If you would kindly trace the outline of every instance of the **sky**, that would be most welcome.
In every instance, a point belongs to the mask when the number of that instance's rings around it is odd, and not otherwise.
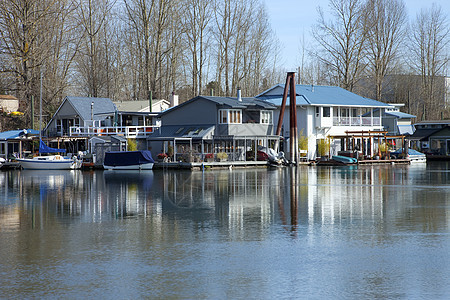
[[[326,12],[328,9],[329,0],[265,0],[266,5],[272,28],[276,33],[281,45],[281,67],[283,67],[288,71],[295,71],[299,64],[300,58],[299,54],[301,49],[300,42],[303,38],[307,43],[312,40],[311,35],[312,25],[316,24],[318,18],[317,7],[320,6]],[[417,13],[423,8],[430,8],[433,2],[440,5],[444,13],[450,18],[450,0],[404,0],[405,2],[409,17],[409,21],[415,19]]]

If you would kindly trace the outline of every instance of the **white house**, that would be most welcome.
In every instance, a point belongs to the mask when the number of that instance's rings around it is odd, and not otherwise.
[[[349,132],[353,132],[357,131],[364,132],[383,131],[382,118],[384,110],[393,107],[387,104],[360,96],[339,87],[330,86],[295,85],[296,93],[297,116],[298,132],[302,132],[303,136],[308,138],[307,159],[314,159],[318,156],[317,149],[317,145],[318,141],[330,137],[345,136]],[[277,106],[277,109],[274,114],[274,124],[276,124],[279,117],[283,96],[284,88],[284,84],[278,84],[258,95],[256,97],[267,101]],[[336,138],[331,140],[331,154],[334,155],[345,148],[343,139]],[[281,135],[285,137],[285,143],[289,138],[289,120],[288,107],[286,107],[286,112],[283,119],[283,126]],[[371,142],[370,145],[365,145],[371,152],[374,150]],[[369,143],[365,140],[361,139],[356,141],[358,143]],[[285,104],[289,107],[289,93]],[[286,153],[289,147],[285,145],[284,150]]]

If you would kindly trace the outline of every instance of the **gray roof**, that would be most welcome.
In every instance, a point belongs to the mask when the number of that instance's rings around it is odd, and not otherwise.
[[[202,125],[169,125],[160,127],[160,130],[157,130],[148,137],[147,140],[154,140],[178,138],[184,138],[201,139],[210,134],[214,131],[216,125],[207,124]]]
[[[418,140],[425,140],[430,136],[435,133],[441,130],[442,130],[442,128],[436,129],[436,128],[434,129],[416,129],[414,133],[409,137],[409,139]]]
[[[66,98],[71,104],[80,116],[85,120],[89,120],[91,115],[91,103],[93,103],[93,112],[94,116],[103,114],[112,113],[116,112],[116,107],[112,101],[108,98],[83,97],[77,97],[67,96]]]
[[[323,86],[301,85],[295,85],[296,93],[296,104],[299,106],[319,106],[323,105],[336,106],[374,107],[390,107],[388,104],[371,99],[363,97],[336,86]],[[256,96],[257,98],[265,100],[280,107],[282,103],[283,93],[273,94],[273,90],[277,89],[284,90],[284,84],[279,84]],[[289,104],[289,97],[286,102]]]

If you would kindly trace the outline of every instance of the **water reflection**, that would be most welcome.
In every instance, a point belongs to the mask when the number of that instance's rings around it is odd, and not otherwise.
[[[39,171],[0,172],[0,274],[0,297],[35,298],[232,298],[241,298],[251,295],[255,298],[291,298],[300,295],[328,298],[333,295],[344,298],[441,298],[449,292],[447,283],[450,277],[448,266],[450,199],[449,168],[428,164],[419,166],[395,166],[322,168],[312,167],[194,172],[174,171],[123,172]]]
[[[69,222],[74,219],[84,222],[99,222],[141,216],[161,219],[164,214],[170,219],[188,219],[197,222],[217,222],[220,226],[225,225],[231,238],[244,238],[247,233],[260,232],[259,238],[265,235],[270,225],[280,223],[295,231],[300,225],[312,230],[317,226],[349,225],[357,223],[369,222],[383,228],[387,219],[397,221],[387,226],[422,226],[424,230],[431,231],[448,226],[448,210],[439,209],[449,197],[449,170],[445,169],[438,172],[424,164],[417,166],[348,167],[342,168],[313,168],[309,167],[293,168],[193,172],[177,171],[116,172],[112,171],[98,172],[64,171],[35,171],[5,172],[0,174],[0,212],[2,216],[2,228],[17,228],[26,224],[34,227],[50,224],[54,221]],[[417,218],[417,223],[411,223],[411,217]]]

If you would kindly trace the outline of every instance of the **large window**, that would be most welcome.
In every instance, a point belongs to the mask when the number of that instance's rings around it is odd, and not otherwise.
[[[272,111],[270,111],[262,110],[261,112],[260,119],[260,123],[263,124],[272,124]]]
[[[330,117],[330,107],[323,107],[323,117]]]
[[[222,124],[241,124],[242,120],[241,116],[242,114],[241,110],[235,109],[221,109],[223,110],[219,110],[219,123]]]

